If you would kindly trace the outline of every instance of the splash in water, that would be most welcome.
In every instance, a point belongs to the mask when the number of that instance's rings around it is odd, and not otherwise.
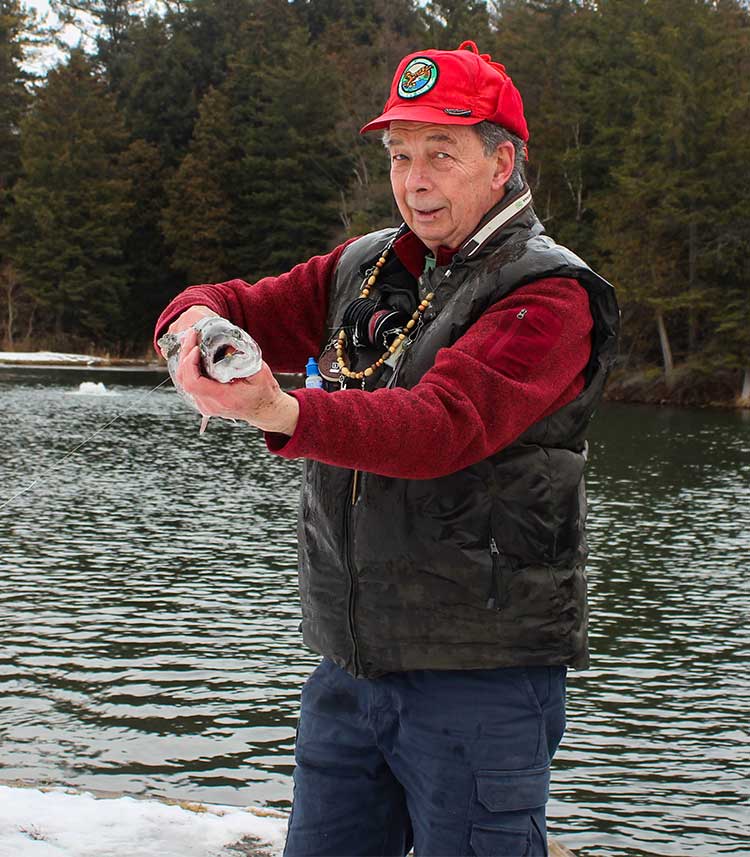
[[[79,384],[77,394],[86,395],[93,395],[97,396],[106,395],[110,395],[110,393],[102,382],[96,382],[84,381]]]

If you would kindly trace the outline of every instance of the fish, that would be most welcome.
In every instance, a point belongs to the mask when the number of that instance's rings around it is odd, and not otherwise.
[[[192,327],[198,334],[198,345],[201,356],[200,364],[202,373],[220,383],[229,383],[238,378],[248,378],[260,371],[262,364],[261,349],[252,337],[239,326],[220,316],[207,316],[197,321]],[[199,408],[193,397],[177,382],[176,373],[183,340],[187,331],[176,333],[166,333],[156,341],[166,359],[169,373],[176,390],[184,401],[200,413]],[[210,416],[203,414],[199,434],[204,434]]]

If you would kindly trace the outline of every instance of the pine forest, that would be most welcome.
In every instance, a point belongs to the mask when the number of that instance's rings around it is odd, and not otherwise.
[[[85,350],[125,357],[146,357],[155,318],[170,298],[188,284],[277,274],[353,236],[399,222],[388,181],[388,161],[378,134],[359,136],[358,129],[382,109],[394,70],[403,55],[422,48],[453,48],[470,38],[505,66],[523,95],[530,132],[528,177],[538,214],[555,239],[573,249],[616,286],[622,307],[623,340],[611,387],[613,397],[695,404],[717,402],[750,404],[750,3],[738,0],[402,0],[52,0],[59,21],[82,33],[78,47],[65,47],[45,73],[33,60],[42,46],[62,42],[20,0],[0,0],[0,346],[6,350]]]

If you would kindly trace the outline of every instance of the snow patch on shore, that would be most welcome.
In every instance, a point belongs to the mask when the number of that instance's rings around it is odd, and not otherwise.
[[[41,791],[36,789],[0,786],[0,857],[241,857],[276,857],[282,849],[288,819],[272,810],[265,817],[262,810],[199,804],[171,805],[155,800],[145,800],[128,797],[97,798],[88,793],[72,794],[57,790]]]
[[[65,364],[76,364],[91,365],[103,362],[101,358],[93,356],[73,353],[63,353],[44,351],[38,352],[0,352],[0,363],[9,363],[13,364],[20,363]]]

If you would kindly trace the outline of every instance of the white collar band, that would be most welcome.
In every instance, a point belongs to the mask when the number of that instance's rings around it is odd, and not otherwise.
[[[531,204],[532,200],[532,194],[528,184],[518,197],[511,199],[505,207],[463,244],[459,252],[463,258],[470,258],[499,230]]]

